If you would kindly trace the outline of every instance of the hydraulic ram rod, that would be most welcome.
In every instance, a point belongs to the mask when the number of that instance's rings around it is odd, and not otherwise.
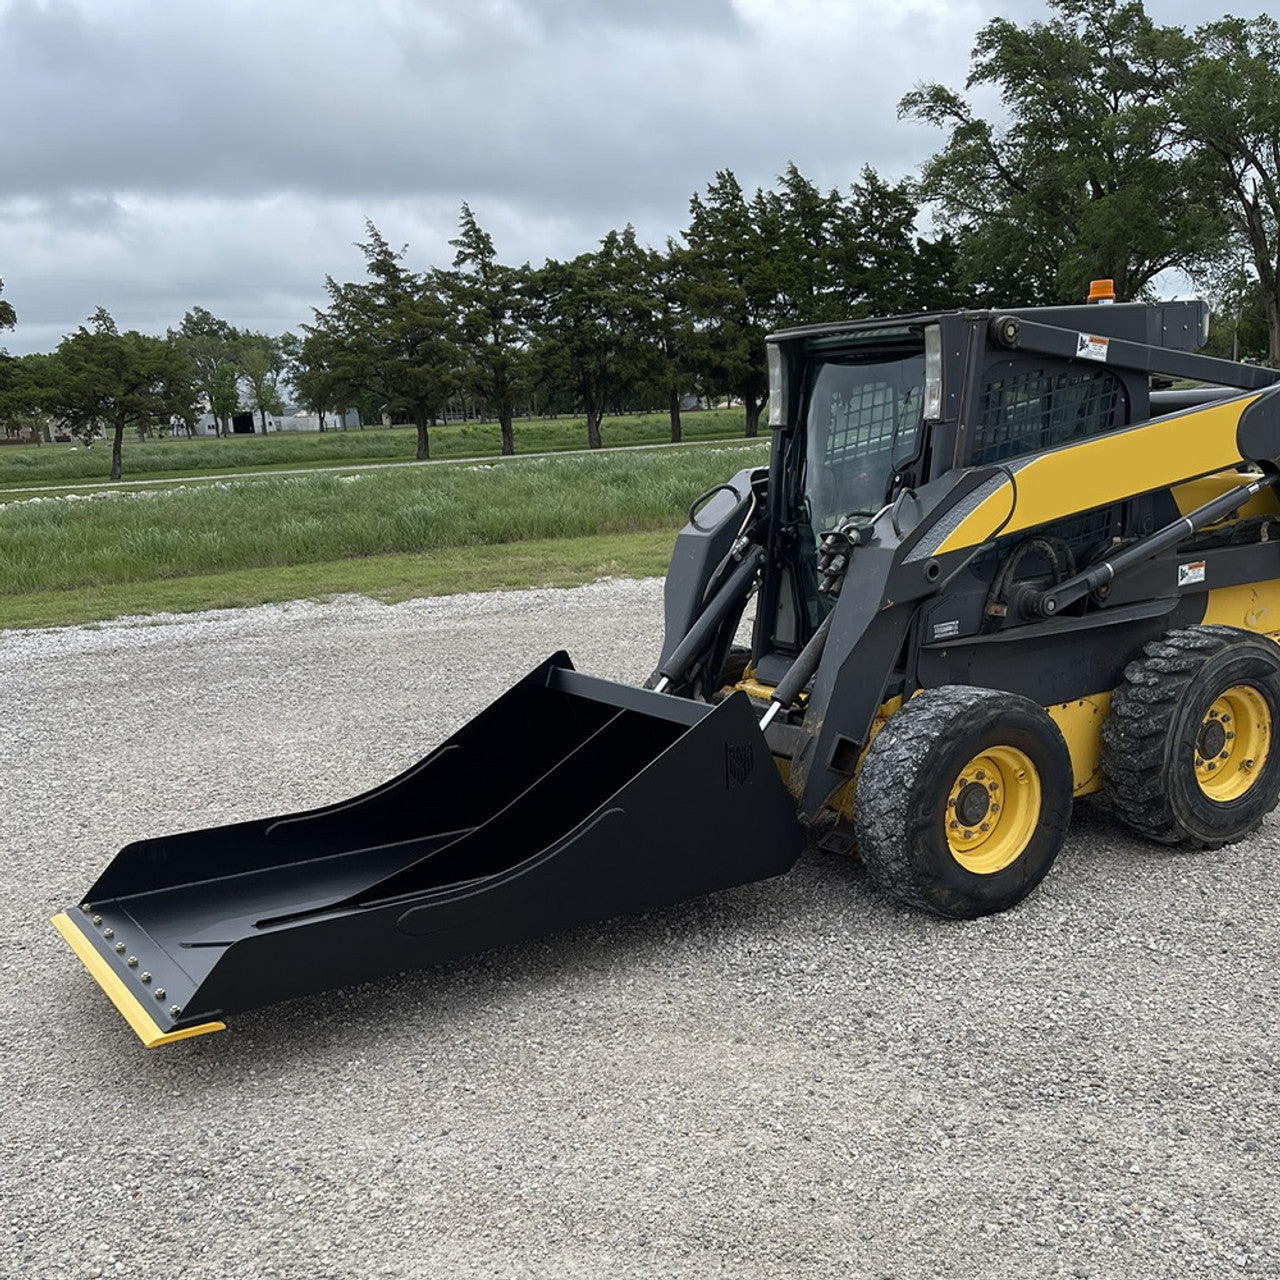
[[[749,595],[764,559],[764,551],[758,548],[746,556],[699,616],[684,638],[659,670],[660,679],[654,687],[656,692],[665,692],[671,685],[680,681],[693,661],[703,650],[734,607],[740,605]]]
[[[833,613],[829,613],[773,691],[771,695],[771,704],[760,721],[761,730],[766,729],[779,712],[791,706],[813,676],[821,660],[830,630]]]

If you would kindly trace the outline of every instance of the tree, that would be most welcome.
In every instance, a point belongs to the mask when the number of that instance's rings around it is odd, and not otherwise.
[[[325,412],[336,409],[344,426],[346,412],[357,392],[356,372],[342,364],[350,355],[325,326],[305,327],[306,333],[299,345],[289,376],[299,403],[318,415],[321,433],[325,430]]]
[[[436,422],[454,388],[459,360],[451,312],[437,275],[412,272],[401,264],[407,249],[393,250],[372,222],[366,222],[368,241],[357,244],[365,256],[369,282],[339,284],[326,276],[330,307],[315,312],[316,324],[304,327],[308,335],[320,335],[319,349],[323,350],[344,385],[378,392],[389,415],[406,414],[417,428],[417,458],[429,458],[428,426]]]
[[[16,388],[17,381],[16,362],[11,359],[4,348],[0,346],[0,425],[7,430],[14,410],[12,401]],[[17,317],[12,305],[0,297],[0,330],[13,329],[16,325]],[[3,294],[3,280],[0,278],[0,294]]]
[[[234,364],[221,362],[214,365],[203,388],[211,414],[215,421],[215,431],[221,438],[231,435],[231,419],[238,412],[240,405],[239,374]]]
[[[849,316],[848,278],[837,269],[838,255],[849,248],[848,213],[838,191],[822,192],[790,162],[779,180],[779,188],[771,191],[758,190],[750,205],[750,223],[759,256],[753,272],[759,286],[758,303],[760,318],[769,330],[801,324],[838,320]]]
[[[742,400],[746,415],[746,436],[757,436],[760,412],[768,393],[765,338],[776,301],[776,284],[770,261],[771,249],[732,171],[723,169],[708,186],[705,199],[695,193],[690,202],[690,224],[683,236],[689,251],[686,260],[689,276],[688,303],[697,325],[696,360],[705,378]]]
[[[1211,305],[1209,336],[1204,352],[1224,359],[1266,361],[1269,344],[1269,326],[1260,282],[1248,269],[1248,254],[1197,282]]]
[[[652,322],[659,359],[657,363],[657,391],[667,400],[671,443],[680,443],[682,439],[681,401],[696,379],[698,351],[696,325],[690,306],[691,279],[688,268],[688,251],[673,240],[668,239],[665,255],[652,251],[648,255],[647,291],[655,306]]]
[[[919,205],[915,184],[909,181],[890,183],[867,165],[842,200],[831,252],[840,311],[847,317],[882,316],[943,309],[960,305],[964,296],[956,275],[955,242],[944,233],[932,242],[916,235]]]
[[[984,300],[1029,304],[1079,301],[1092,277],[1113,277],[1120,298],[1134,298],[1166,267],[1193,271],[1222,252],[1226,227],[1214,198],[1195,177],[1195,166],[1181,144],[1170,104],[1192,57],[1191,43],[1182,28],[1154,26],[1139,0],[1049,0],[1056,17],[1022,27],[1005,18],[992,19],[977,35],[967,87],[989,85],[1000,89],[1007,124],[980,117],[963,97],[939,84],[920,85],[901,100],[899,114],[948,131],[945,147],[923,167],[921,193],[935,204],[944,228],[953,232],[971,293]]]
[[[197,391],[192,363],[179,341],[172,336],[162,339],[131,331],[120,333],[110,315],[100,307],[88,323],[59,343],[54,384],[50,392],[50,407],[53,414],[88,441],[99,429],[112,432],[111,480],[121,479],[122,443],[126,428],[142,431],[170,423],[173,418],[191,419],[195,414]]]
[[[296,350],[297,338],[291,334],[275,337],[260,333],[240,333],[236,346],[236,361],[240,376],[248,392],[249,405],[259,413],[263,434],[267,433],[267,413],[280,414],[284,407],[280,387],[290,363],[290,349]]]
[[[198,388],[205,396],[219,436],[230,435],[230,420],[239,408],[238,369],[236,364],[237,330],[227,322],[215,316],[203,307],[195,306],[185,314],[176,334],[171,330],[169,335],[179,340],[191,363]]]
[[[656,305],[646,290],[646,250],[637,242],[630,224],[622,232],[610,231],[596,249],[567,262],[549,260],[533,280],[539,307],[539,340],[533,354],[544,381],[570,388],[586,417],[588,448],[602,448],[601,422],[605,409],[619,400],[628,389],[654,380],[657,353],[651,324]]]
[[[324,335],[312,332],[303,337],[290,377],[299,406],[317,415],[321,434],[325,431],[325,414],[337,405],[334,383],[328,367],[326,354],[323,349]]]
[[[0,429],[7,435],[29,434],[38,445],[49,429],[48,408],[51,390],[56,380],[56,358],[48,353],[31,354],[15,358],[0,352]]]
[[[491,237],[478,225],[468,204],[462,204],[458,237],[449,242],[456,249],[452,272],[444,281],[457,314],[459,347],[462,358],[460,374],[463,387],[499,419],[502,451],[504,455],[514,454],[513,418],[516,398],[528,377],[529,265],[514,268],[499,264]]]
[[[1268,362],[1280,365],[1280,92],[1280,25],[1269,15],[1247,20],[1230,16],[1200,27],[1194,35],[1196,52],[1173,104],[1185,139],[1193,149],[1197,177],[1209,198],[1223,207],[1236,239],[1253,262],[1268,330]]]

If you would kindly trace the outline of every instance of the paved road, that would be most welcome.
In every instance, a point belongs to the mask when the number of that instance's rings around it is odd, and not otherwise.
[[[1097,1277],[1280,1276],[1278,833],[1274,821],[1247,844],[1210,856],[1144,848],[1081,807],[1063,858],[1034,898],[1006,916],[964,925],[927,919],[876,897],[856,865],[808,854],[791,876],[672,910],[235,1018],[227,1032],[146,1053],[46,923],[51,912],[75,900],[118,844],[135,837],[337,799],[403,768],[550,651],[565,644],[586,671],[632,680],[645,674],[655,649],[661,598],[656,583],[612,583],[582,589],[379,605],[345,600],[42,633],[0,633],[0,723],[5,748],[0,837],[6,871],[0,1070],[4,1094],[0,1277],[34,1277],[557,1277]]]

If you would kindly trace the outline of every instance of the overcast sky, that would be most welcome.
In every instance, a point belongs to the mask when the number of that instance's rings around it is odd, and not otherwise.
[[[1025,22],[1047,13],[1032,0],[423,0],[0,0],[0,277],[20,323],[0,340],[12,354],[50,349],[102,304],[122,327],[160,333],[197,303],[241,327],[279,332],[311,318],[326,272],[343,281],[363,274],[356,242],[370,217],[416,268],[450,263],[459,206],[466,199],[506,262],[573,256],[629,221],[654,246],[685,226],[689,196],[725,167],[749,190],[771,184],[789,160],[822,186],[847,187],[866,163],[895,178],[910,172],[941,141],[936,132],[896,120],[897,99],[921,78],[963,86],[974,33],[997,13]],[[1232,3],[1220,10],[1187,0],[1147,0],[1156,21],[1190,26],[1228,11],[1250,17],[1267,5]]]

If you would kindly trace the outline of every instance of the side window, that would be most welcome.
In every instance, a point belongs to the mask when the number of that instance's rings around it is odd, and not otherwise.
[[[988,368],[972,439],[971,465],[986,464],[1050,448],[1115,429],[1127,422],[1127,399],[1123,383],[1112,371],[1102,368],[1048,368],[1009,361]]]
[[[887,351],[877,348],[861,358],[830,359],[819,364],[810,389],[806,418],[806,492],[816,529],[826,528],[829,522],[854,512],[873,513],[884,503],[895,461],[911,458],[917,450],[922,420],[922,405],[925,376],[923,351],[911,347]]]
[[[828,425],[824,460],[827,465],[838,464],[852,455],[862,459],[874,451],[889,449],[897,431],[897,446],[900,451],[909,453],[914,450],[919,421],[919,394],[916,388],[901,389],[888,381],[863,381],[844,386],[837,385],[822,389],[829,390],[829,399],[814,398],[814,413],[821,414],[827,409]]]

